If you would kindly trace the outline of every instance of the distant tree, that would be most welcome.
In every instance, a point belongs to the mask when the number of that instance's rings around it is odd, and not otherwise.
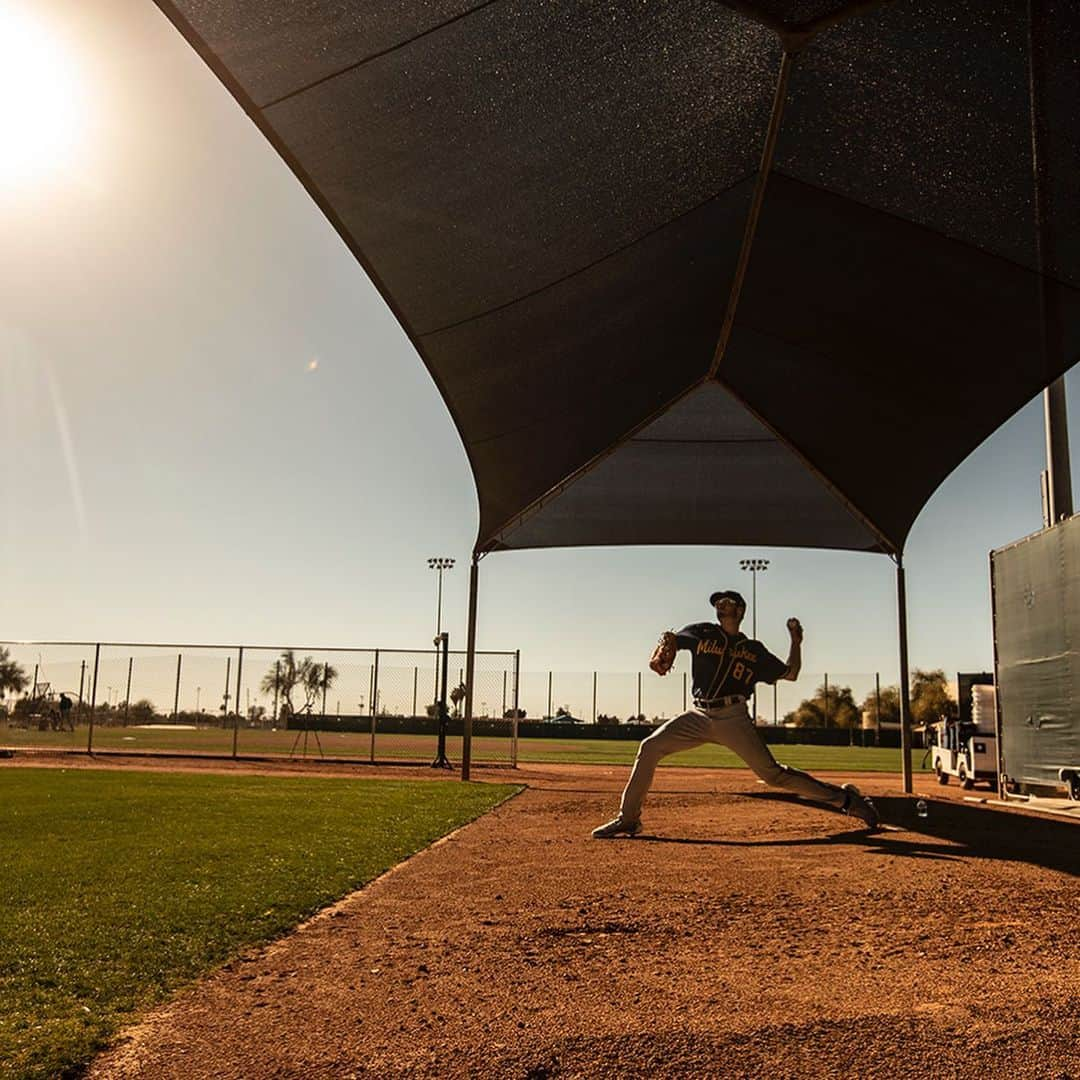
[[[597,717],[596,722],[598,726],[614,726],[619,724],[620,720],[617,716],[600,713]]]
[[[0,647],[0,703],[8,693],[18,694],[24,690],[30,681],[25,672],[17,662],[11,658],[9,650],[5,647]]]
[[[132,703],[129,707],[127,717],[127,722],[133,724],[146,724],[152,722],[157,714],[155,706],[150,700],[144,698]]]
[[[434,702],[425,706],[425,713],[430,718],[438,718],[440,707],[438,702]]]
[[[928,671],[917,669],[912,673],[910,696],[911,721],[916,727],[934,723],[942,717],[954,718],[958,717],[958,706],[950,695],[944,672],[940,669]],[[881,724],[899,724],[900,716],[899,688],[895,685],[881,688]],[[860,708],[871,715],[876,715],[876,694],[872,691],[862,701]]]
[[[555,716],[556,718],[567,717],[572,717],[572,712],[566,705],[561,705],[556,708]]]
[[[26,695],[14,701],[11,711],[13,715],[27,720],[32,717],[43,717],[47,723],[51,718],[50,714],[54,708],[48,696],[39,694],[36,698]]]
[[[519,708],[518,709],[510,708],[504,711],[503,718],[506,719],[526,719],[526,710]]]
[[[467,690],[464,683],[460,683],[450,691],[449,695],[453,708],[452,713],[454,717],[461,717],[461,708],[467,694]]]
[[[880,725],[891,724],[899,724],[900,711],[898,686],[893,685],[880,688]],[[872,690],[863,700],[860,706],[861,712],[867,713],[873,717],[877,717],[878,702],[876,693]]]
[[[917,669],[913,672],[910,697],[912,720],[913,724],[922,725],[935,723],[942,717],[954,719],[958,716],[958,706],[949,694],[946,678],[943,670],[939,669],[928,671]]]
[[[824,682],[811,698],[805,700],[792,712],[785,716],[785,722],[798,727],[812,728],[817,727],[835,727],[846,728],[857,727],[860,722],[860,712],[854,701],[850,687],[829,685],[827,693]]]
[[[861,714],[854,700],[852,691],[850,687],[829,687],[827,720],[829,725],[847,729],[861,727]]]

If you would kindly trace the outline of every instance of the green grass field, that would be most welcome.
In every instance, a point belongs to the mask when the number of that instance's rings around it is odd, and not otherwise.
[[[94,746],[101,750],[194,753],[229,755],[232,750],[232,730],[216,728],[187,730],[99,727],[94,732]],[[803,770],[900,772],[900,751],[894,748],[802,745],[774,745],[773,751],[778,760]],[[523,738],[519,740],[518,762],[630,765],[636,753],[638,743],[627,740]],[[376,733],[375,761],[431,761],[436,748],[435,736]],[[84,749],[88,743],[86,728],[70,732],[42,732],[0,728],[0,745]],[[241,729],[238,734],[238,754],[289,756],[298,733],[265,729]],[[370,734],[320,732],[320,741],[326,757],[371,760]],[[668,758],[667,764],[712,767],[739,767],[742,763],[724,748],[709,745]],[[510,738],[474,737],[473,760],[479,763],[509,764]],[[448,755],[453,762],[461,761],[461,738],[450,737],[447,741]],[[319,757],[314,735],[309,734],[307,758]],[[919,768],[924,752],[920,749],[912,753],[914,768]]]
[[[250,945],[276,938],[303,919],[519,790],[515,786],[420,782],[36,769],[7,769],[0,768],[0,1078],[58,1077],[89,1058],[127,1018]]]

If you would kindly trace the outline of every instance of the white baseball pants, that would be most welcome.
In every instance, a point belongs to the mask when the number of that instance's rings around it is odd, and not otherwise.
[[[745,704],[735,704],[724,708],[708,709],[695,708],[667,722],[641,742],[630,777],[622,796],[621,815],[625,820],[636,821],[640,819],[642,805],[651,785],[657,764],[666,756],[710,742],[722,745],[733,751],[766,783],[789,790],[801,796],[836,807],[842,806],[846,795],[840,787],[816,779],[808,774],[778,763],[754,725]]]

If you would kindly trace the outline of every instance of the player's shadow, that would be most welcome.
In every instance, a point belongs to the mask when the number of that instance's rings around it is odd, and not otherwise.
[[[905,840],[883,834],[869,834],[864,830],[848,830],[843,832],[825,836],[797,837],[784,839],[734,840],[661,836],[641,833],[634,838],[634,842],[644,841],[657,843],[726,848],[741,847],[759,848],[776,847],[823,847],[858,844],[872,850],[900,857],[945,861],[961,861],[965,853],[948,844]]]
[[[874,796],[883,824],[900,828],[907,836],[887,831],[874,832],[847,828],[832,835],[785,839],[733,840],[659,837],[640,835],[635,839],[722,847],[821,846],[856,843],[876,852],[905,857],[953,861],[974,858],[1025,863],[1080,877],[1080,824],[953,801],[928,800],[927,817],[918,816],[915,798]],[[797,797],[783,792],[745,792],[747,798],[800,803]],[[850,819],[839,819],[846,827]]]

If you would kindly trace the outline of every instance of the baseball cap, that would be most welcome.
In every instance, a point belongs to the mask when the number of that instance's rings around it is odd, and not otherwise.
[[[733,590],[714,591],[710,596],[708,601],[712,607],[720,600],[725,598],[730,599],[737,603],[742,608],[746,609],[746,603],[741,594]]]

